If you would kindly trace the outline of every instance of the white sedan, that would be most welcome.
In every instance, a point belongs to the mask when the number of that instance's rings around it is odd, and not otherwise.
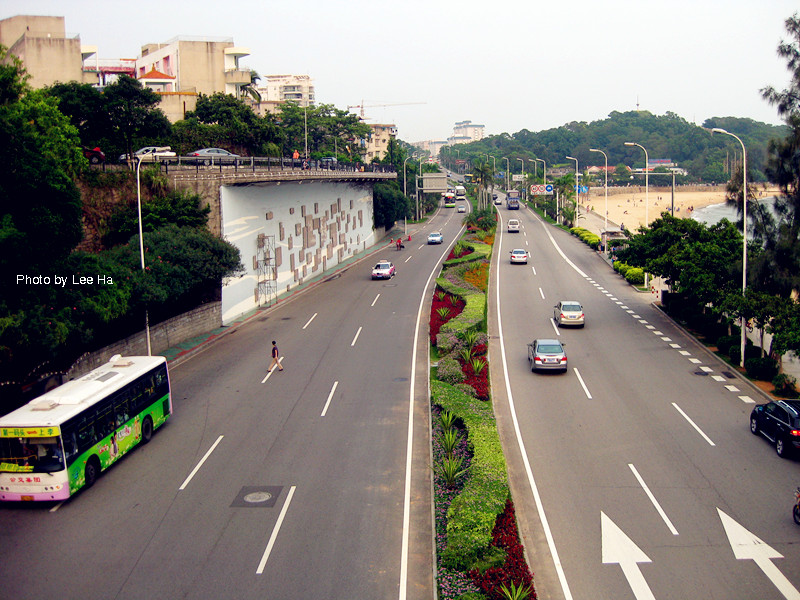
[[[510,261],[512,264],[516,263],[520,263],[527,264],[529,256],[529,254],[526,250],[522,249],[513,249],[510,253]]]

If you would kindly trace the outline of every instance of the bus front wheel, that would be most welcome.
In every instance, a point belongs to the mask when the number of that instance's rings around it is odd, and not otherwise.
[[[142,444],[145,444],[149,442],[152,436],[153,430],[153,423],[151,418],[152,417],[148,416],[144,418],[142,425]]]
[[[96,456],[91,456],[87,462],[85,468],[85,487],[91,487],[96,481],[100,471],[99,464]]]

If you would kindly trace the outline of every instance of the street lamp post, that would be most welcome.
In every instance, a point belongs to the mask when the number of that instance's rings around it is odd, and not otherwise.
[[[743,163],[742,167],[743,173],[743,241],[742,258],[743,262],[742,273],[742,294],[744,298],[746,290],[747,252],[747,229],[748,225],[747,214],[747,181],[746,172],[747,168],[746,155],[746,149],[742,140],[734,134],[720,128],[713,128],[710,133],[721,133],[734,138],[740,143],[743,153]],[[740,349],[741,351],[740,362],[740,367],[744,368],[746,340],[746,321],[743,315],[740,322],[741,331]]]
[[[575,161],[575,179],[576,205],[575,204],[576,211],[576,215],[575,224],[577,227],[577,222],[579,214],[579,178],[578,163],[578,159],[570,156],[566,156],[566,158]]]
[[[544,159],[540,159],[536,158],[535,161],[541,161],[543,164],[543,184],[546,185],[546,163]]]
[[[510,167],[509,159],[507,157],[503,157],[507,164],[506,165],[506,190],[508,190],[510,186],[508,178]]]
[[[605,212],[604,229],[606,238],[604,242],[604,251],[607,256],[608,252],[608,184],[608,158],[605,152],[601,150],[592,148],[589,152],[597,152],[602,154],[605,159],[605,182],[604,186],[605,196]]]
[[[645,180],[646,186],[645,211],[645,227],[649,227],[649,158],[647,150],[640,144],[632,142],[624,142],[624,146],[636,146],[643,150],[645,154]],[[644,281],[645,287],[648,287],[649,275],[645,270],[644,277]]]
[[[516,159],[521,162],[522,168],[521,166],[522,172],[522,198],[524,202],[525,196],[525,184],[524,163],[524,159],[520,158]]]

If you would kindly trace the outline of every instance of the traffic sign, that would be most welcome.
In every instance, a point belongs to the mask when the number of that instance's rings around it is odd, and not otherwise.
[[[530,186],[530,193],[533,195],[549,195],[553,194],[553,184],[536,184]]]

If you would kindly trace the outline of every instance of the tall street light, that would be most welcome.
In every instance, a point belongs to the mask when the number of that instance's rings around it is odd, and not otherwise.
[[[578,199],[579,201],[579,184],[578,159],[570,156],[566,156],[567,159],[575,161],[575,182],[576,202],[575,206],[576,210],[576,215],[575,224],[577,227],[577,223],[579,210],[578,205],[579,207]]]
[[[141,196],[140,171],[142,160],[145,155],[137,155],[137,167],[136,171],[137,193],[138,229],[139,237],[140,255],[141,269],[144,275],[145,269],[145,261],[143,241],[142,213],[141,206]],[[147,349],[148,356],[152,355],[150,330],[149,325],[149,311],[145,305],[145,326]],[[171,151],[169,147],[158,147],[150,156],[155,160],[160,157],[174,157],[175,153]]]
[[[647,150],[640,144],[632,142],[624,142],[624,146],[636,146],[643,150],[645,154],[645,174],[646,190],[645,207],[646,211],[645,216],[645,227],[649,227],[649,158]],[[644,281],[645,287],[648,287],[649,275],[645,270],[644,277]]]
[[[742,167],[743,173],[743,248],[742,287],[742,292],[743,298],[746,291],[747,250],[747,228],[748,224],[747,215],[747,203],[746,150],[743,141],[736,135],[720,128],[713,128],[710,133],[721,133],[733,137],[740,143],[743,153],[743,163]],[[744,368],[746,340],[746,321],[743,315],[740,322],[741,332],[740,350],[741,348],[740,367]]]
[[[604,187],[605,193],[605,214],[604,227],[606,234],[606,239],[604,243],[604,251],[607,256],[608,252],[608,243],[607,239],[608,235],[608,184],[608,158],[605,152],[601,150],[597,149],[590,149],[590,152],[595,152],[600,153],[604,156],[605,160],[605,183]]]
[[[510,186],[508,181],[508,177],[510,168],[509,163],[510,165],[509,160],[506,156],[502,158],[506,161],[506,190],[508,190]]]
[[[540,159],[536,158],[535,161],[541,161],[543,164],[543,184],[547,185],[546,184],[546,163],[544,159]]]
[[[516,159],[521,162],[522,168],[522,198],[524,201],[525,197],[525,180],[524,163],[524,159],[520,158]]]

